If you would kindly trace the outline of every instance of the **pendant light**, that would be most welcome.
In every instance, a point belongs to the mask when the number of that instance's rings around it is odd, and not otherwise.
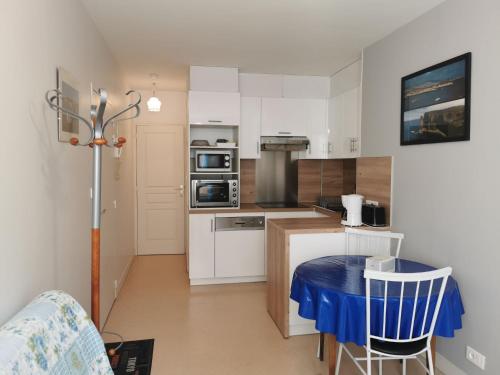
[[[155,79],[157,79],[158,75],[154,73],[150,75],[153,81],[152,86],[153,84],[153,89],[152,91],[153,95],[148,99],[147,104],[148,111],[153,112],[160,112],[161,107],[162,103],[161,102],[158,98],[155,93],[156,89],[156,84]]]

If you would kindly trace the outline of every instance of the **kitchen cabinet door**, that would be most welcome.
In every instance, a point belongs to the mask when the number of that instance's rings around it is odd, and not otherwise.
[[[214,277],[214,271],[215,221],[215,214],[189,214],[189,279],[212,278]]]
[[[360,155],[360,91],[361,88],[357,87],[334,97],[329,100],[328,122],[329,130],[329,137],[328,158],[354,158]]]
[[[328,158],[328,126],[327,117],[328,103],[326,99],[309,99],[307,102],[308,111],[307,130],[307,136],[310,142],[308,150],[300,153],[298,158],[305,159],[324,159]]]
[[[262,98],[262,121],[261,123],[263,136],[307,136],[307,122],[309,113],[308,108],[308,101],[304,99],[276,98]]]
[[[189,93],[189,124],[210,125],[240,125],[240,94],[232,92],[213,92],[191,91]]]
[[[240,158],[245,159],[260,159],[261,155],[260,145],[261,127],[261,98],[255,97],[241,97],[241,120],[239,138]]]

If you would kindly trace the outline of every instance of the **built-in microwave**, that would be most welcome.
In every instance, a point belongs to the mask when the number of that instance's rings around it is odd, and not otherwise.
[[[198,207],[238,207],[239,197],[239,185],[237,180],[191,180],[191,206],[195,208]]]
[[[217,150],[197,150],[195,156],[195,166],[196,172],[232,172],[231,151]]]

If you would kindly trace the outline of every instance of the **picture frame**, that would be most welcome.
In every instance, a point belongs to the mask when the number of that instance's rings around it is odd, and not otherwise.
[[[60,93],[57,98],[57,105],[69,110],[74,113],[79,114],[80,108],[80,94],[78,88],[79,86],[77,81],[62,67],[58,67],[56,71],[57,89]],[[58,124],[58,142],[69,143],[71,138],[78,138],[79,134],[79,121],[58,110],[57,116]]]
[[[469,52],[426,68],[401,78],[401,107],[400,142],[402,146],[409,145],[451,142],[470,140],[471,53]]]

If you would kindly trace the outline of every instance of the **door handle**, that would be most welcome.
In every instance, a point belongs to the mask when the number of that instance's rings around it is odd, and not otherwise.
[[[291,134],[291,132],[285,132],[282,131],[278,132],[278,134],[282,134],[287,135]]]
[[[177,188],[174,188],[174,190],[179,191],[180,196],[182,197],[184,194],[184,187],[185,186],[181,185]]]

